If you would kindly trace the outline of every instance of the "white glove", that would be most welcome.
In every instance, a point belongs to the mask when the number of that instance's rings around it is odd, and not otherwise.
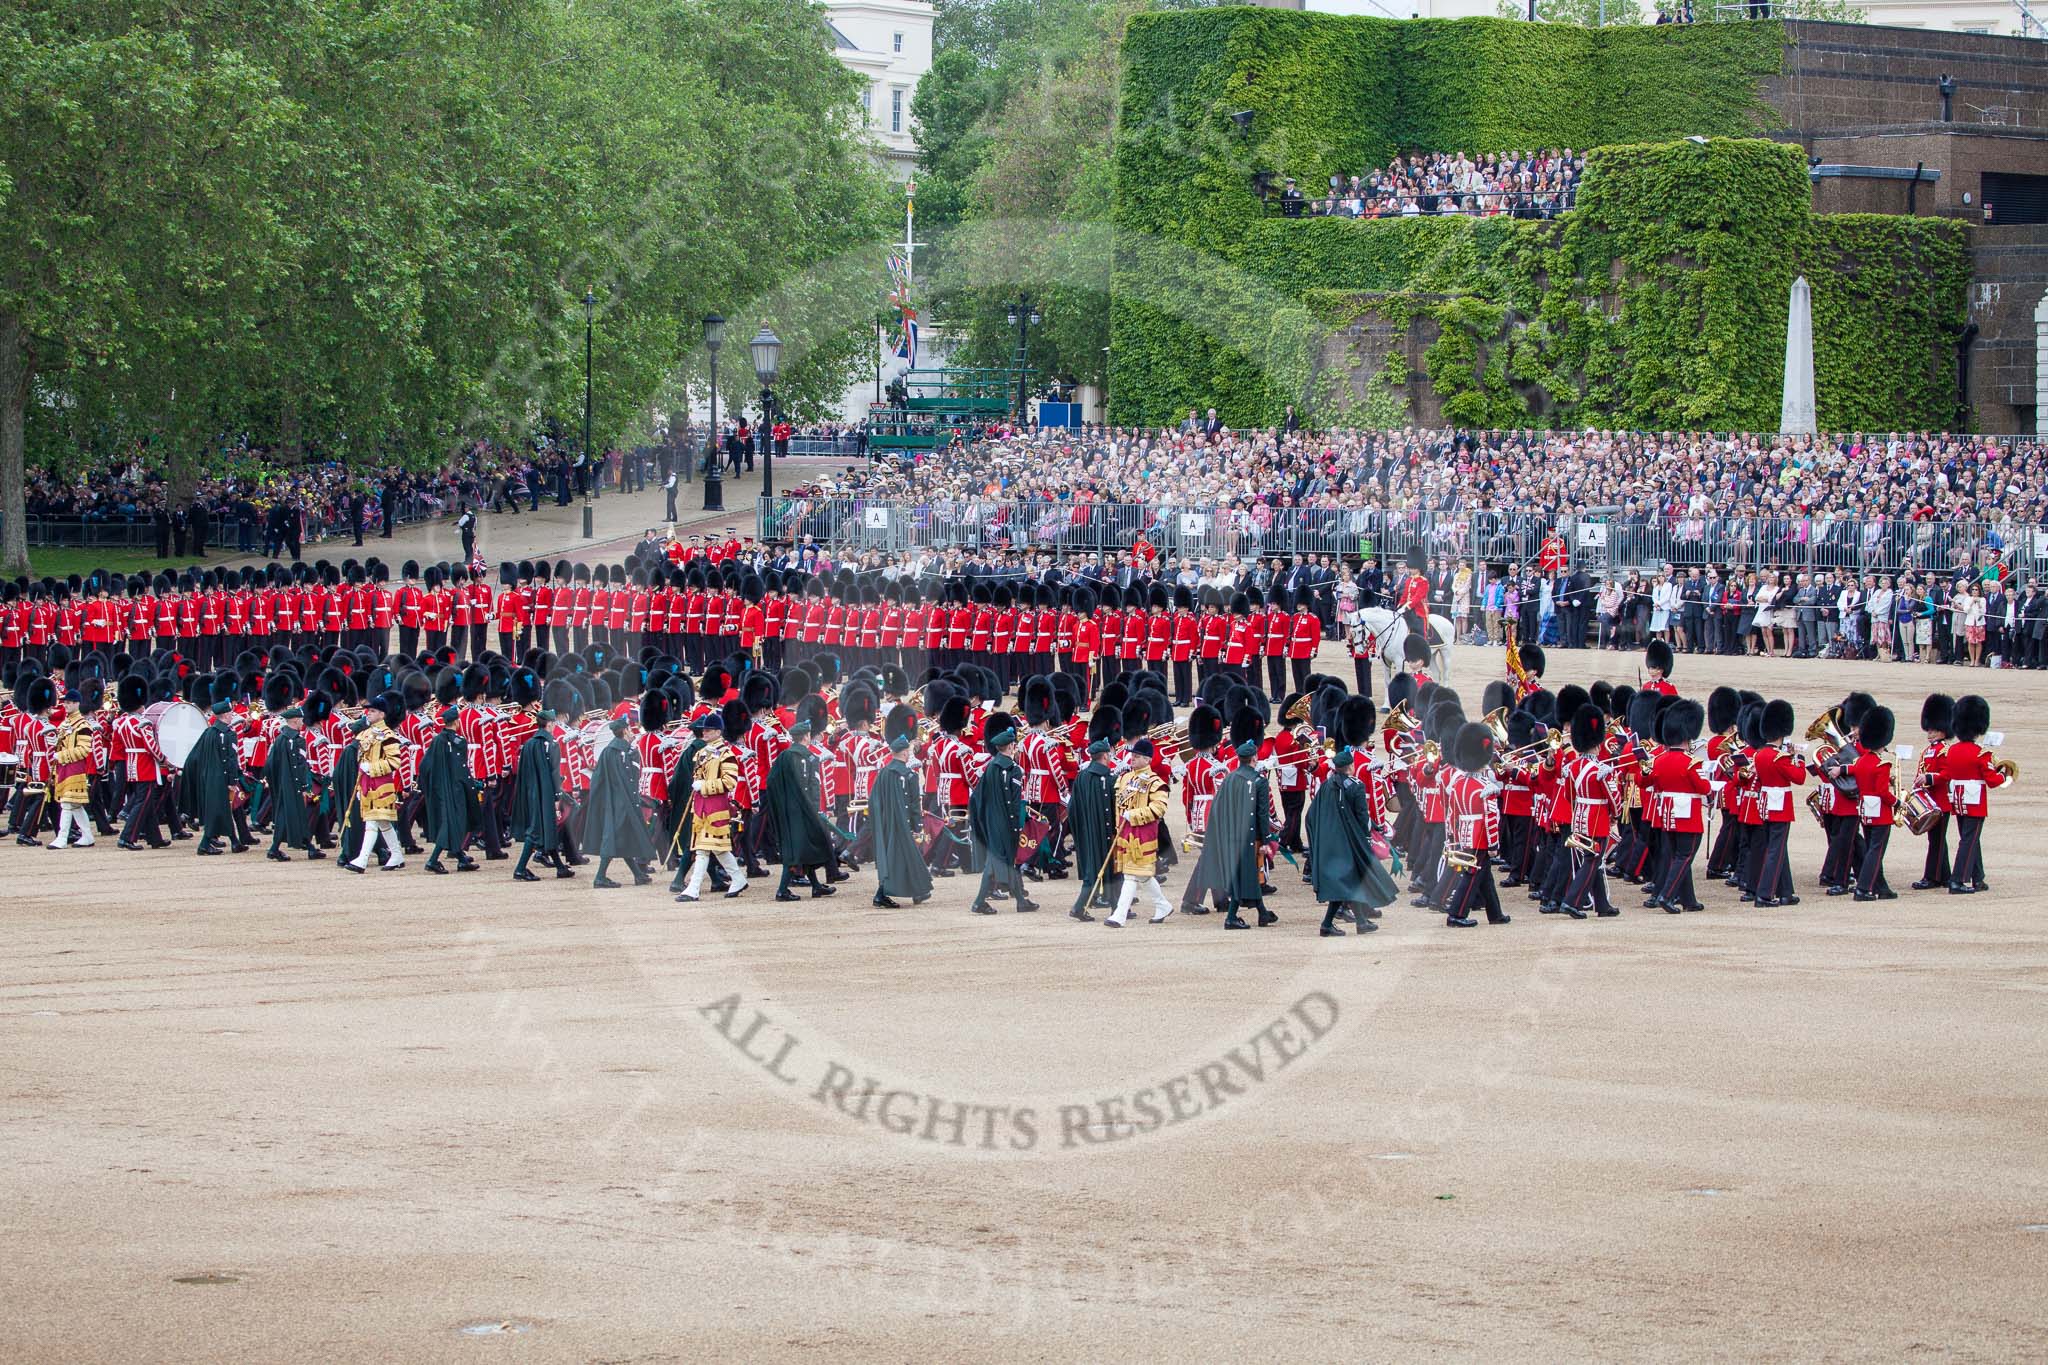
[[[695,793],[702,794],[706,793],[707,783],[701,779],[693,782],[692,789]]]

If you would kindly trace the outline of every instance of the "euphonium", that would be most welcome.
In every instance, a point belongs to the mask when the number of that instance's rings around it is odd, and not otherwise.
[[[1485,725],[1493,736],[1497,752],[1506,751],[1509,747],[1508,743],[1507,720],[1508,708],[1503,706],[1496,708],[1482,717],[1481,723]]]

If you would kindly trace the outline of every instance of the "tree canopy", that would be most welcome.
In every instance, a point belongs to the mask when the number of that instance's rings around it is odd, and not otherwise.
[[[833,60],[816,10],[796,0],[16,0],[0,24],[0,329],[0,568],[22,570],[24,463],[93,458],[147,439],[176,470],[224,439],[245,436],[293,456],[434,463],[471,436],[516,438],[540,418],[581,411],[585,291],[594,294],[596,438],[645,437],[651,407],[701,379],[699,318],[720,310],[740,345],[766,320],[787,344],[778,397],[798,417],[831,404],[862,357],[872,302],[843,317],[834,281],[887,235],[888,195],[860,129],[859,79]],[[734,398],[754,388],[742,364],[727,366]],[[818,308],[801,281],[826,280]]]

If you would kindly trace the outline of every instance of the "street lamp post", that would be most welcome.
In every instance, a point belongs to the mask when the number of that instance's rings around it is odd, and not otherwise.
[[[762,387],[762,417],[764,429],[763,472],[762,497],[771,500],[774,496],[772,472],[774,449],[773,425],[775,417],[773,385],[778,376],[782,342],[770,328],[764,325],[749,344],[756,376]]]
[[[1041,320],[1040,314],[1028,293],[1020,293],[1017,299],[1008,305],[1007,322],[1018,329],[1017,358],[1018,375],[1017,386],[1017,420],[1021,426],[1027,415],[1026,378],[1027,371],[1026,352],[1029,327],[1038,325]]]
[[[719,314],[705,316],[702,322],[702,336],[709,355],[710,381],[710,406],[709,455],[704,486],[704,511],[723,511],[722,462],[718,448],[717,395],[718,354],[724,339],[725,321]]]
[[[591,451],[592,433],[592,374],[594,350],[594,313],[596,302],[593,292],[587,290],[582,302],[586,313],[586,387],[583,418],[583,454],[586,464],[582,518],[583,539],[592,539],[594,534],[591,486],[597,477]]]

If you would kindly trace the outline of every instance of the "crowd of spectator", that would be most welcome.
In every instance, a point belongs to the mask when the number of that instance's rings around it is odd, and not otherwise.
[[[1330,177],[1327,195],[1309,196],[1290,179],[1284,185],[1281,197],[1283,214],[1361,218],[1452,215],[1551,218],[1574,206],[1585,155],[1564,148],[1533,152],[1478,153],[1455,152],[1417,153],[1397,157],[1390,165],[1358,175]]]
[[[188,497],[174,497],[170,473],[143,449],[114,464],[80,471],[28,470],[25,479],[25,511],[32,524],[45,523],[60,541],[66,528],[123,524],[137,529],[136,543],[154,542],[159,557],[176,558],[213,548],[296,558],[303,545],[320,540],[388,536],[396,525],[457,514],[466,508],[499,513],[537,509],[542,498],[564,506],[592,485],[633,491],[644,487],[660,452],[606,450],[594,470],[573,451],[543,436],[529,449],[514,449],[485,441],[469,444],[434,471],[344,463],[311,457],[293,464],[262,448],[242,446],[214,453]]]

